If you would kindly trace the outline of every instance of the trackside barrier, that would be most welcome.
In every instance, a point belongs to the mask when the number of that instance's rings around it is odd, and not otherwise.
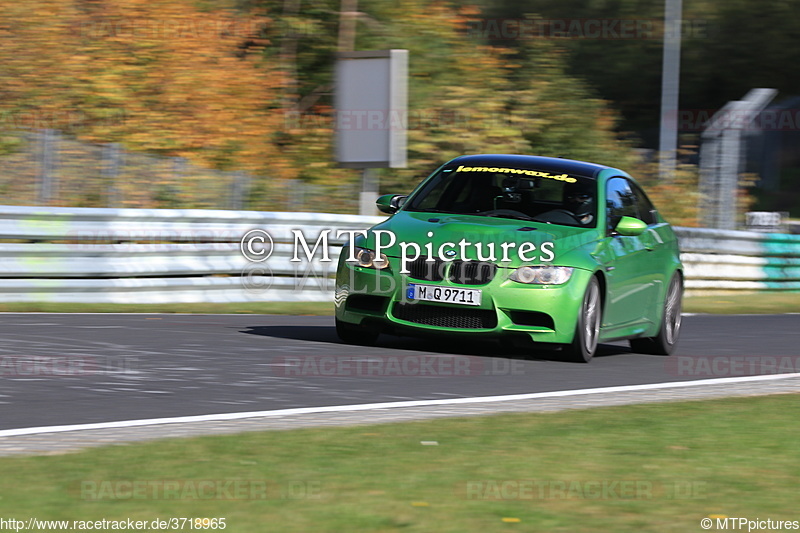
[[[691,291],[718,290],[800,290],[800,235],[678,227],[676,231],[680,242],[681,256],[685,268],[686,288]]]
[[[334,275],[340,249],[347,237],[337,238],[338,231],[365,229],[385,218],[334,214],[207,210],[173,210],[78,208],[55,208],[0,206],[0,302],[155,303],[277,301],[332,301]],[[275,242],[272,254],[264,263],[250,263],[240,252],[240,240],[251,229],[265,229]],[[318,249],[312,261],[308,261],[303,250],[298,251],[299,262],[291,261],[295,246],[293,230],[301,230],[308,240],[308,248],[313,249],[320,231],[330,230],[328,248],[330,262],[321,261],[323,251]]]
[[[106,209],[0,206],[0,302],[163,303],[271,301],[332,301],[333,278],[343,238],[337,238],[338,230],[363,230],[385,218],[335,214],[204,210]],[[688,228],[677,228],[686,270],[686,288],[691,291],[716,290],[800,290],[800,236]],[[266,229],[275,242],[272,256],[264,263],[249,263],[240,252],[240,239],[251,229]],[[310,263],[300,250],[300,262],[291,261],[295,249],[293,230],[301,230],[312,249],[321,231],[330,229],[328,250],[331,262],[322,262],[319,249]]]

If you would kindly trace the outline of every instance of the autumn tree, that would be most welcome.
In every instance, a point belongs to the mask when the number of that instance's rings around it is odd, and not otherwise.
[[[227,11],[198,11],[194,2],[183,0],[75,2],[71,0],[46,0],[42,2],[5,2],[0,9],[0,17],[5,23],[0,50],[0,93],[7,116],[40,117],[32,126],[50,125],[89,141],[122,143],[127,149],[183,157],[220,169],[242,169],[282,177],[290,171],[272,137],[283,117],[274,112],[283,78],[278,70],[263,60],[260,33],[270,20],[260,15]]]

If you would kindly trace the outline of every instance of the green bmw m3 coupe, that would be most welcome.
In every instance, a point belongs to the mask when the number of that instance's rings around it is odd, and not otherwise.
[[[587,362],[594,356],[599,342],[628,339],[635,352],[667,355],[674,349],[680,332],[683,276],[676,236],[634,179],[622,170],[575,160],[517,155],[475,155],[458,157],[441,166],[409,195],[384,195],[377,200],[378,208],[392,217],[356,236],[342,250],[337,271],[335,295],[337,334],[347,343],[373,344],[381,332],[414,335],[449,335],[515,338],[545,346],[560,345],[566,359]]]

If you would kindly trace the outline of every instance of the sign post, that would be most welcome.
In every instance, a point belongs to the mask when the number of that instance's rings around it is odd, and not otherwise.
[[[374,51],[342,52],[337,55],[335,102],[336,118],[335,157],[341,167],[364,169],[359,214],[376,214],[375,203],[379,188],[375,168],[404,168],[407,163],[407,96],[408,50],[382,50]]]
[[[659,175],[662,180],[673,179],[676,166],[677,148],[677,122],[679,99],[680,56],[681,50],[682,0],[665,0],[664,31],[662,70],[661,113],[660,124],[659,149]]]

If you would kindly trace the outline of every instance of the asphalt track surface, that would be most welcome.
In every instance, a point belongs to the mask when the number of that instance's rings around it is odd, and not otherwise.
[[[589,364],[559,362],[557,352],[510,349],[494,342],[420,339],[382,335],[376,347],[343,345],[336,338],[332,317],[250,315],[39,314],[0,314],[0,429],[5,429],[308,407],[517,394],[780,373],[800,372],[800,315],[685,316],[681,340],[675,355],[664,357],[631,353],[626,342],[601,345],[599,355]]]

